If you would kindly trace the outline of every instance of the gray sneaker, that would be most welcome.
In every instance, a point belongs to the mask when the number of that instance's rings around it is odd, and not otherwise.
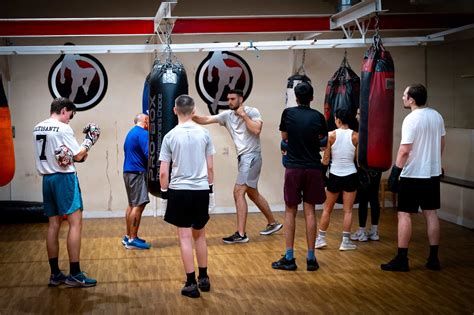
[[[283,224],[282,224],[277,221],[275,221],[275,222],[271,224],[267,224],[267,225],[261,232],[260,230],[260,235],[270,235],[277,232],[278,231],[283,227]]]
[[[315,247],[316,249],[320,249],[326,247],[327,245],[325,238],[326,237],[320,237],[318,236],[315,243]]]

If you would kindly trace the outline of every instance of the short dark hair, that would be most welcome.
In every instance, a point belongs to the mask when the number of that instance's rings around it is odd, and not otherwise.
[[[75,112],[76,111],[76,107],[74,103],[70,100],[64,97],[61,97],[54,99],[52,103],[50,109],[50,114],[57,113],[55,114],[60,114],[62,108],[66,108],[67,111],[71,111]]]
[[[228,93],[229,94],[236,94],[242,97],[243,97],[243,91],[239,89],[230,89]]]
[[[195,105],[193,98],[188,95],[183,94],[183,95],[178,96],[175,101],[175,105],[177,110],[180,114],[186,115],[190,115],[193,112]]]
[[[344,124],[348,124],[350,123],[353,116],[349,110],[348,109],[344,109],[340,108],[342,109],[336,109],[335,113],[334,114],[335,118],[340,119],[343,125]]]
[[[407,96],[414,99],[416,103],[416,105],[420,106],[424,106],[426,104],[427,98],[427,91],[424,85],[417,83],[419,84],[412,84],[408,85]]]
[[[307,82],[299,82],[294,89],[295,95],[297,99],[301,105],[309,105],[313,98],[314,91],[312,85]]]

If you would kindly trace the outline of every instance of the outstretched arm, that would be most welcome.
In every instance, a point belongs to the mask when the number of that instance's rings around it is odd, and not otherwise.
[[[215,116],[203,116],[193,115],[192,120],[197,123],[203,125],[209,124],[216,123],[218,122]]]

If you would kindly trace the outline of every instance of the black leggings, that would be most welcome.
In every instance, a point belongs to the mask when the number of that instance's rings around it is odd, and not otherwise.
[[[369,170],[370,185],[367,190],[359,189],[357,194],[359,202],[359,226],[365,228],[368,214],[368,204],[370,201],[371,211],[371,225],[378,225],[380,214],[379,192],[379,188],[381,177],[381,172],[372,170]]]

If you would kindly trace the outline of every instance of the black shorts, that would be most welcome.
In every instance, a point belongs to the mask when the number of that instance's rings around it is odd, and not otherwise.
[[[346,192],[353,192],[357,190],[359,185],[359,182],[357,173],[352,174],[345,176],[338,176],[330,173],[329,178],[327,184],[327,190],[333,193],[337,193],[345,191]]]
[[[398,211],[412,213],[417,213],[419,208],[423,210],[436,210],[440,208],[440,175],[435,177],[427,178],[412,178],[400,177],[400,184],[398,196]]]
[[[197,230],[201,229],[205,226],[209,219],[209,215],[208,211],[209,205],[209,190],[178,190],[168,189],[168,203],[164,218],[165,221],[178,227],[185,228],[189,228],[191,227]]]

